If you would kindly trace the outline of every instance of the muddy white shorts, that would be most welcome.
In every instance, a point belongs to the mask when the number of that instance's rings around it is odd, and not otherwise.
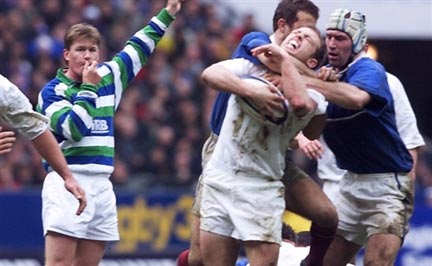
[[[327,196],[330,200],[331,202],[335,202],[337,196],[338,197],[340,194],[340,181],[334,180],[330,180],[326,179],[328,180],[323,180],[322,190]]]
[[[214,150],[214,148],[217,142],[218,137],[215,133],[210,133],[210,135],[207,139],[203,146],[201,155],[202,159],[202,167],[203,169],[210,158]],[[198,180],[196,188],[195,195],[192,207],[192,212],[194,215],[199,217],[200,215],[201,196],[202,192],[202,183],[203,175],[201,174]]]
[[[339,218],[338,233],[346,239],[359,245],[364,245],[369,237],[375,234],[392,234],[404,238],[408,231],[408,223],[413,211],[413,193],[409,176],[405,173],[355,174],[348,171],[340,182],[340,195],[336,198],[334,203],[337,209]]]
[[[74,176],[81,186],[85,191],[87,200],[87,206],[81,215],[77,216],[78,200],[69,192],[65,188],[63,179],[55,172],[50,172],[46,177],[43,185],[42,194],[42,216],[44,235],[49,231],[51,231],[78,238],[105,241],[115,241],[119,240],[118,222],[117,217],[116,200],[112,184],[107,176],[90,175],[86,176],[74,173]]]
[[[205,178],[203,183],[201,205],[201,230],[210,232],[221,235],[231,237],[243,241],[262,241],[276,243],[281,243],[282,216],[285,208],[284,195],[284,188],[282,182],[278,180],[270,180],[269,178],[253,176],[244,176],[238,173],[234,173],[215,168],[210,161],[204,171]]]

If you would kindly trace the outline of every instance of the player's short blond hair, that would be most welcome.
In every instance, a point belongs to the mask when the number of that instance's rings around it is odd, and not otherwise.
[[[99,47],[101,43],[101,39],[102,39],[100,32],[93,26],[87,23],[79,23],[71,26],[67,32],[64,37],[64,48],[68,50],[70,49],[74,42],[80,39],[86,39],[94,42]]]

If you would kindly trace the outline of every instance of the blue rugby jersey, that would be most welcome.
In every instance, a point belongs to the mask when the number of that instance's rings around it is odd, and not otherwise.
[[[166,10],[162,9],[156,17],[155,15],[144,28],[134,34],[127,42],[123,50],[116,54],[112,60],[98,65],[97,71],[102,79],[96,86],[76,82],[66,77],[62,68],[58,70],[55,78],[46,84],[39,94],[37,110],[46,115],[50,120],[50,127],[58,141],[71,170],[77,172],[104,174],[111,174],[113,170],[114,146],[114,114],[119,104],[123,92],[145,64],[168,27],[174,19]]]
[[[397,130],[393,100],[387,81],[386,73],[383,66],[374,60],[367,57],[362,57],[349,66],[346,72],[340,80],[348,83],[368,92],[373,99],[361,110],[349,110],[331,103],[329,103],[327,111],[327,123],[323,133],[326,142],[336,156],[338,167],[355,173],[362,174],[393,172],[409,172],[412,167],[412,159]]]

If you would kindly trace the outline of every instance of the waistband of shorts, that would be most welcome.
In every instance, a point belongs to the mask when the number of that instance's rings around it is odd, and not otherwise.
[[[72,171],[72,176],[75,178],[85,178],[100,179],[98,178],[105,179],[110,179],[111,174],[105,173],[93,173],[82,171]],[[51,169],[49,169],[48,174],[55,173],[58,175],[59,175],[58,173]]]
[[[359,174],[348,171],[347,171],[345,175],[345,177],[346,177],[354,179],[360,178],[358,179],[378,179],[387,178],[404,177],[404,176],[408,177],[408,173],[398,172],[379,173],[367,174]]]

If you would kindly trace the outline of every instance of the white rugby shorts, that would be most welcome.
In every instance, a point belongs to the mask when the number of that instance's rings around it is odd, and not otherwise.
[[[74,177],[85,191],[87,200],[87,206],[81,215],[77,216],[76,212],[79,205],[77,199],[65,188],[63,179],[55,172],[53,171],[46,176],[43,186],[42,193],[42,216],[44,235],[49,231],[55,232],[77,238],[104,241],[119,241],[118,221],[117,217],[116,200],[112,184],[108,176],[86,175],[74,173]]]
[[[204,168],[211,156],[214,150],[214,148],[217,142],[218,136],[212,132],[205,142],[203,146],[201,155],[202,159],[202,169],[205,169]],[[200,216],[201,194],[202,196],[202,183],[203,175],[202,173],[199,177],[196,188],[195,193],[195,195],[192,207],[192,214],[198,217]]]
[[[282,182],[278,180],[274,180],[264,177],[235,175],[212,166],[212,162],[210,161],[204,171],[205,178],[203,182],[200,215],[201,213],[201,222],[200,229],[206,231],[244,241],[262,241],[280,244],[281,240],[282,216],[285,208],[284,193],[284,188]]]
[[[409,226],[408,222],[413,212],[413,192],[411,188],[411,181],[407,173],[358,174],[347,172],[340,182],[340,194],[336,198],[334,203],[337,209],[339,219],[338,234],[342,236],[347,240],[362,246],[366,243],[368,238],[375,234],[393,234],[403,239],[408,232]]]

